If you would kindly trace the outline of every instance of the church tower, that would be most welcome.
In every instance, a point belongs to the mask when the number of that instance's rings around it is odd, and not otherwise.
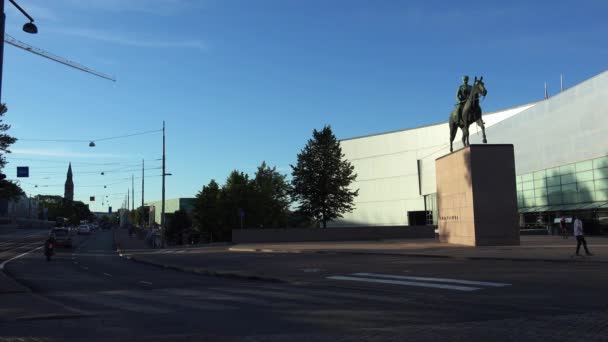
[[[69,167],[67,173],[67,178],[65,184],[65,186],[64,199],[68,200],[73,201],[74,193],[74,186],[72,178],[72,171],[71,164],[70,162]]]

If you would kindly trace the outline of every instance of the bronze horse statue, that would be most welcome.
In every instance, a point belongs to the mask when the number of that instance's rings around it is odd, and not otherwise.
[[[475,78],[471,91],[466,101],[463,106],[460,120],[458,120],[457,107],[450,115],[449,121],[450,131],[450,152],[453,152],[452,144],[455,138],[458,128],[460,127],[462,131],[462,140],[464,147],[469,146],[469,127],[472,123],[476,123],[482,129],[483,137],[483,143],[487,143],[485,131],[485,125],[482,119],[482,111],[479,102],[479,97],[480,95],[484,97],[487,95],[487,91],[483,82],[483,76],[479,79]]]

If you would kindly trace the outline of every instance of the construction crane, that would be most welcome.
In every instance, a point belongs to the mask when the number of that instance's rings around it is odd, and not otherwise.
[[[4,38],[4,42],[16,47],[32,53],[46,58],[65,65],[76,69],[111,81],[116,82],[116,79],[112,77],[97,71],[91,69],[83,65],[66,59],[30,45],[18,40],[11,36],[5,33]]]

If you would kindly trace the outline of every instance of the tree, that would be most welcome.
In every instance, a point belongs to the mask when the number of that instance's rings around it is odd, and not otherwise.
[[[342,217],[343,213],[352,211],[354,198],[358,195],[358,189],[354,191],[349,189],[349,185],[357,178],[353,167],[344,157],[340,145],[329,126],[325,126],[321,131],[314,130],[312,138],[298,155],[296,166],[291,165],[292,171],[293,198],[298,202],[300,211],[305,214],[322,223],[325,229],[327,222]]]
[[[277,227],[286,226],[289,206],[291,202],[290,196],[291,186],[286,180],[286,176],[279,173],[275,167],[270,168],[264,161],[258,168],[252,181],[254,193],[254,208],[252,208],[250,221],[258,227]]]
[[[2,117],[5,115],[8,109],[5,104],[0,104],[0,198],[5,199],[13,199],[25,194],[23,191],[16,183],[6,180],[2,171],[7,162],[5,158],[5,154],[10,153],[9,147],[18,140],[5,132],[10,129],[10,125],[3,123]]]
[[[207,186],[203,186],[202,190],[196,195],[193,211],[193,219],[196,229],[199,234],[208,236],[210,241],[224,240],[226,236],[229,236],[226,231],[223,220],[222,195],[222,191],[216,181],[212,179]]]
[[[222,209],[223,215],[222,219],[228,229],[239,228],[241,225],[241,219],[243,219],[244,226],[250,224],[249,215],[252,214],[254,206],[253,189],[248,175],[235,169],[230,174],[227,179],[225,184],[222,188]],[[240,217],[241,211],[244,215],[244,217]]]
[[[166,240],[171,243],[176,244],[181,244],[185,235],[189,235],[191,233],[192,221],[188,214],[185,210],[179,210],[175,212],[170,214],[166,214],[167,220],[167,228],[165,234]]]

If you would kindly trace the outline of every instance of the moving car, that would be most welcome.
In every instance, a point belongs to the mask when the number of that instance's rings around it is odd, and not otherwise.
[[[89,226],[85,224],[83,224],[78,227],[78,233],[79,235],[83,234],[87,234],[87,235],[91,233],[91,230]]]
[[[72,235],[69,230],[70,229],[64,228],[55,228],[51,230],[50,235],[54,236],[56,241],[55,243],[57,247],[62,246],[69,248],[73,247],[72,246]]]

